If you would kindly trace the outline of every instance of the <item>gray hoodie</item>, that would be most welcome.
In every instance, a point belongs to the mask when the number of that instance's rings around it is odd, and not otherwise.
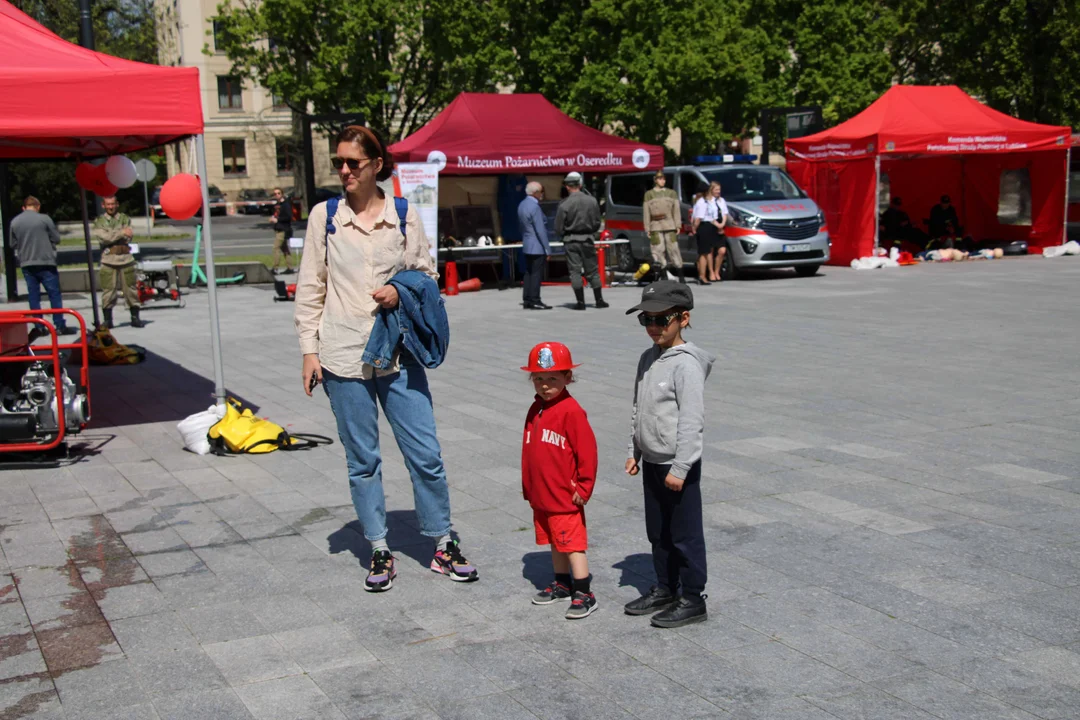
[[[717,357],[692,343],[687,342],[664,351],[656,344],[641,355],[636,376],[631,439],[628,450],[629,457],[654,464],[671,464],[670,474],[685,479],[691,467],[702,456],[704,420],[704,384]]]

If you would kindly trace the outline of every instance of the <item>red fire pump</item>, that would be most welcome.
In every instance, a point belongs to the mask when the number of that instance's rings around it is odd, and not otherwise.
[[[54,310],[20,310],[0,312],[0,453],[43,452],[59,447],[67,437],[85,429],[90,418],[89,365],[86,322],[78,312],[68,309]],[[63,315],[78,322],[78,342],[60,343],[53,320],[55,315]],[[64,365],[75,355],[79,360],[77,376],[73,381]],[[34,344],[36,339],[48,338],[48,342]]]

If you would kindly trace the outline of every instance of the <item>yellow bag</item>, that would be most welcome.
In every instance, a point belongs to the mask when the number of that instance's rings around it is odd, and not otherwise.
[[[211,427],[207,434],[211,447],[211,452],[218,455],[267,453],[276,450],[302,450],[325,444],[332,444],[331,439],[316,435],[291,435],[280,426],[264,418],[255,417],[250,409],[242,408],[240,402],[230,397],[227,402],[225,416]]]
[[[137,345],[126,346],[118,342],[111,334],[109,330],[98,329],[87,340],[88,347],[89,363],[96,365],[118,365],[137,364],[145,360],[146,351]]]

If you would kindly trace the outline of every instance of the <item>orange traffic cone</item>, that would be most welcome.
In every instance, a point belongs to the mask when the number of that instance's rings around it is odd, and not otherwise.
[[[454,296],[459,294],[458,277],[456,262],[450,259],[445,266],[445,291],[448,296]]]
[[[458,286],[458,290],[462,292],[480,291],[481,287],[481,282],[479,278],[472,278],[461,282]]]

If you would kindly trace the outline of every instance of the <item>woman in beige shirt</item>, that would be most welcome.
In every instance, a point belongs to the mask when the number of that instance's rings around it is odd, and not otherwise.
[[[435,539],[435,552],[429,568],[462,583],[478,579],[478,572],[462,555],[457,541],[452,541],[448,487],[424,368],[402,347],[389,367],[377,369],[361,361],[378,309],[398,306],[398,292],[388,281],[401,270],[421,270],[436,280],[438,276],[420,217],[413,206],[408,209],[404,237],[395,205],[376,184],[392,175],[393,159],[379,135],[364,126],[348,126],[339,135],[334,162],[345,192],[328,227],[326,202],[310,210],[296,293],[295,323],[303,355],[302,384],[309,397],[316,383],[322,383],[329,399],[346,453],[350,488],[354,506],[373,553],[365,589],[374,592],[390,590],[397,570],[387,544],[385,497],[382,484],[378,426],[379,405],[386,414],[412,480],[416,513],[422,534]]]

